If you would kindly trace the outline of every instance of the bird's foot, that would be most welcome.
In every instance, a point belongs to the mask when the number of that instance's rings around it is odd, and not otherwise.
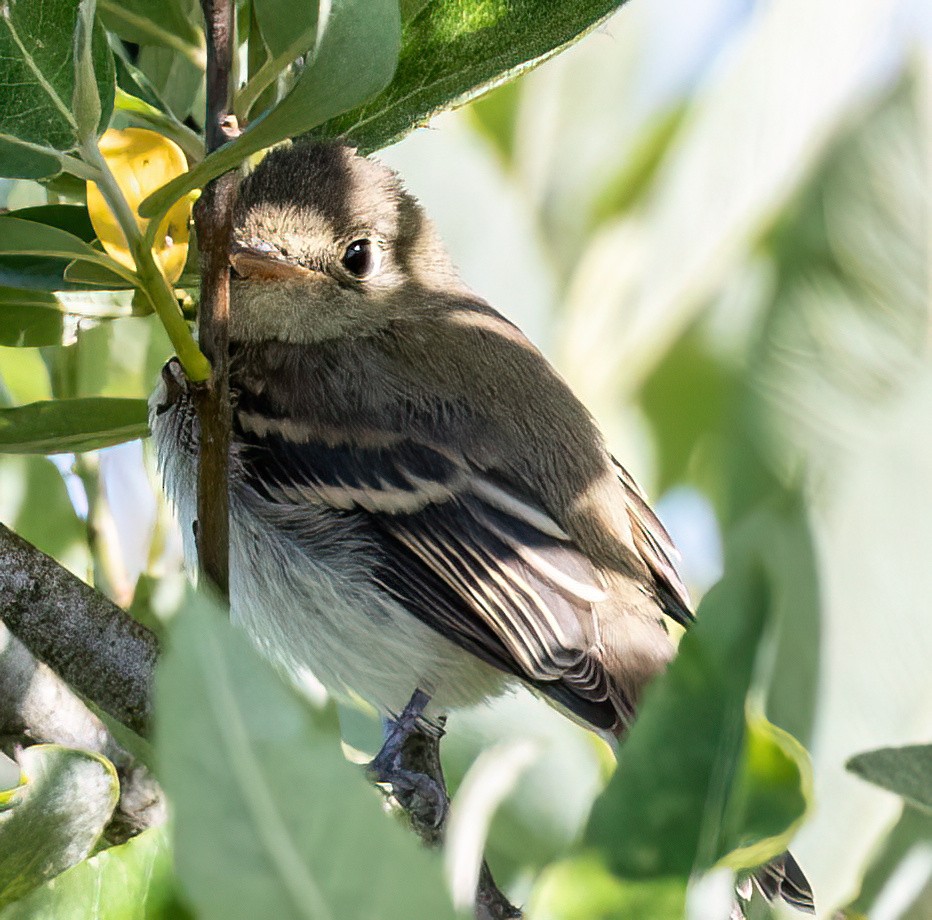
[[[445,820],[449,805],[449,801],[439,764],[439,754],[432,757],[415,756],[416,764],[431,772],[411,768],[408,764],[414,754],[425,748],[435,752],[443,729],[432,724],[422,717],[429,698],[422,690],[416,690],[408,704],[398,718],[388,723],[385,744],[368,766],[367,771],[375,782],[391,785],[394,798],[414,819],[438,830]]]
[[[390,783],[394,797],[404,809],[416,820],[438,830],[444,822],[449,806],[449,801],[445,788],[431,777],[425,774],[400,769],[383,782]]]

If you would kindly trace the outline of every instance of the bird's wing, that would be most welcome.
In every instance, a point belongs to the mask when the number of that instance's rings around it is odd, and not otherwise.
[[[668,532],[648,504],[646,497],[631,474],[613,457],[612,461],[626,493],[628,511],[635,546],[654,578],[654,591],[664,612],[675,621],[684,626],[689,626],[694,618],[688,591],[676,569],[681,557]]]
[[[246,480],[259,496],[280,506],[321,502],[356,519],[375,547],[373,579],[414,614],[447,637],[488,662],[529,682],[596,727],[610,729],[633,719],[633,706],[602,665],[591,604],[606,597],[596,570],[551,517],[516,489],[471,466],[461,454],[397,435],[377,434],[358,438],[352,445],[310,436],[265,423],[248,431],[248,419],[240,434],[244,443],[237,459]]]

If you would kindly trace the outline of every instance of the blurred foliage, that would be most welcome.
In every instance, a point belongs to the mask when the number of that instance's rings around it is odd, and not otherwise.
[[[47,744],[37,744],[26,748],[18,758],[25,780],[13,806],[0,814],[0,906],[19,899],[38,886],[87,858],[110,818],[118,799],[119,783],[115,768],[100,755]]]
[[[862,750],[927,742],[930,632],[917,613],[929,591],[932,368],[929,364],[929,50],[921,45],[922,19],[906,0],[758,3],[658,0],[637,5],[598,29],[618,0],[415,0],[294,5],[273,0],[239,3],[239,40],[248,44],[235,105],[245,134],[203,158],[204,56],[203,20],[196,0],[97,0],[98,25],[81,38],[92,2],[14,0],[0,22],[0,82],[23,87],[0,98],[0,192],[10,213],[0,217],[0,453],[0,518],[169,637],[159,684],[158,768],[176,807],[177,824],[88,858],[100,808],[65,785],[31,826],[50,829],[43,850],[28,832],[2,849],[0,875],[10,881],[1,917],[206,917],[317,915],[362,916],[371,897],[380,917],[449,916],[437,862],[378,814],[378,801],[340,754],[331,718],[307,707],[182,587],[180,542],[137,448],[82,452],[144,434],[146,397],[172,346],[150,298],[152,279],[107,254],[87,213],[87,111],[94,130],[144,128],[178,145],[191,169],[145,202],[153,214],[248,155],[293,134],[345,135],[369,151],[393,142],[444,110],[472,104],[385,153],[411,184],[441,189],[422,196],[470,281],[540,333],[542,345],[603,425],[613,450],[660,496],[698,596],[722,564],[713,547],[725,543],[724,578],[708,595],[671,671],[652,688],[616,767],[608,745],[525,694],[451,717],[443,756],[452,787],[467,790],[476,758],[527,740],[533,752],[491,822],[486,851],[497,877],[536,920],[729,916],[733,895],[693,905],[697,877],[716,864],[742,870],[784,849],[814,795],[817,807],[793,848],[815,883],[820,914],[849,903],[848,916],[929,918],[928,817],[908,806],[896,822],[894,798],[844,775],[843,762]],[[882,751],[855,760],[860,773],[925,804],[930,778],[915,766]],[[343,706],[342,734],[363,750],[379,745],[379,725],[369,714]],[[198,292],[195,247],[168,297],[189,314]],[[686,494],[714,511],[718,532],[672,499]],[[40,872],[22,870],[25,847],[49,857]],[[25,822],[18,792],[0,822]],[[546,66],[530,72],[594,28],[596,33]],[[813,776],[798,743],[813,747]]]

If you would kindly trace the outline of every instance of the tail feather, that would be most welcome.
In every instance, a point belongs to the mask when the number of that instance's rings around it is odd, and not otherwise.
[[[788,851],[765,866],[759,869],[753,877],[753,881],[762,894],[770,901],[781,899],[791,906],[805,913],[815,914],[814,898],[810,884],[796,860]]]

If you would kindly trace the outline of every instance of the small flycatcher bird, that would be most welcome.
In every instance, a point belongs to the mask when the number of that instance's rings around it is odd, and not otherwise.
[[[392,170],[339,144],[300,144],[272,151],[242,183],[234,217],[230,321],[233,434],[230,461],[230,612],[266,653],[297,676],[309,671],[333,692],[358,694],[387,715],[397,716],[419,690],[431,716],[482,701],[521,681],[594,730],[621,736],[634,718],[643,690],[674,656],[667,621],[687,626],[693,618],[688,594],[676,570],[677,551],[631,476],[612,458],[593,419],[541,353],[517,328],[462,283],[429,219]],[[177,362],[169,362],[151,404],[151,421],[168,494],[176,505],[192,557],[199,439],[195,411]],[[812,891],[788,853],[757,876],[765,892],[811,911]]]

